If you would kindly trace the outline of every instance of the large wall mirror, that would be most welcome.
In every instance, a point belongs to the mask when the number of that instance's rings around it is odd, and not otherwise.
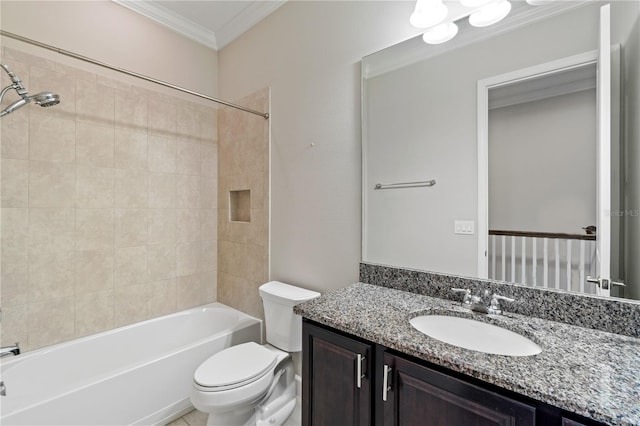
[[[640,300],[640,4],[636,1],[552,1],[538,7],[516,0],[509,18],[491,27],[475,28],[459,20],[460,31],[454,39],[441,45],[426,45],[419,36],[363,58],[363,261],[471,277],[488,278],[538,287]]]

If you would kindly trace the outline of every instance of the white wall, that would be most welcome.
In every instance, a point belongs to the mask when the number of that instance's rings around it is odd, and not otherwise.
[[[489,118],[489,229],[557,233],[584,234],[582,227],[596,224],[596,176],[594,172],[596,163],[596,95],[593,89],[490,110]]]
[[[290,1],[243,36],[219,52],[219,79],[220,95],[226,99],[236,99],[265,86],[271,86],[271,250],[270,254],[271,278],[323,291],[329,290],[357,281],[360,256],[361,175],[360,124],[360,58],[418,33],[407,22],[415,3],[402,1],[337,1]]]
[[[113,65],[212,96],[217,96],[217,52],[176,33],[150,20],[108,0],[90,1],[9,1],[3,0],[0,4],[0,22],[3,30]],[[105,73],[105,69],[73,60],[61,55],[3,37],[1,44],[101,74]],[[135,79],[136,83],[199,103],[205,102],[210,106],[212,102],[200,100],[189,95],[182,95],[178,92]],[[112,73],[113,77],[131,82],[133,78]]]

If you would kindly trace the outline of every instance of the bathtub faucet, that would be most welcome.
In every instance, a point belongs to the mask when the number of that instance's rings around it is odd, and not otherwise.
[[[13,354],[15,356],[19,355],[21,351],[20,350],[19,343],[17,342],[16,341],[15,345],[0,348],[0,358],[3,357]]]

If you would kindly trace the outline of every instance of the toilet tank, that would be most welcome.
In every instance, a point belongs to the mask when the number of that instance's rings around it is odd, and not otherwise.
[[[293,307],[301,302],[318,297],[320,293],[276,281],[272,281],[259,286],[259,293],[263,301],[266,329],[266,339],[268,343],[286,352],[298,352],[302,350],[302,317],[293,313]]]

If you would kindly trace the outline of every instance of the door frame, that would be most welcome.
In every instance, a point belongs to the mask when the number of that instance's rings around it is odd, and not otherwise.
[[[488,111],[489,90],[495,88],[565,71],[595,64],[598,62],[598,50],[591,51],[571,56],[483,79],[477,81],[477,136],[478,180],[478,211],[477,220],[478,264],[477,277],[483,279],[488,279],[488,194],[488,162],[489,158],[488,147],[488,132],[489,128],[488,117]]]

